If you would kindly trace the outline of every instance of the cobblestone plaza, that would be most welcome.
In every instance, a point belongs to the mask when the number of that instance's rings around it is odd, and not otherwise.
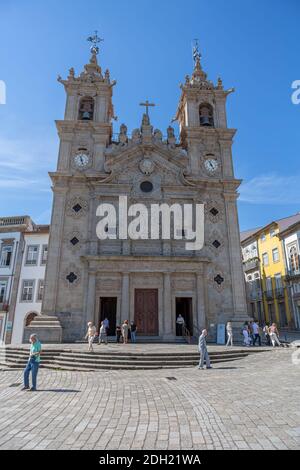
[[[95,449],[99,450],[162,449],[300,449],[300,381],[299,366],[292,362],[293,348],[283,348],[256,354],[230,363],[214,364],[213,370],[200,370],[193,368],[136,371],[132,370],[83,372],[40,369],[37,393],[21,392],[22,370],[0,370],[0,449]]]

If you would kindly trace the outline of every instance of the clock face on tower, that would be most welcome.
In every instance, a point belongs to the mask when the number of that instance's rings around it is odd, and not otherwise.
[[[218,160],[214,158],[207,158],[204,163],[206,171],[210,174],[213,174],[218,170],[219,164]]]
[[[91,158],[87,153],[81,152],[80,152],[73,157],[73,162],[75,167],[80,170],[88,168],[90,164]]]

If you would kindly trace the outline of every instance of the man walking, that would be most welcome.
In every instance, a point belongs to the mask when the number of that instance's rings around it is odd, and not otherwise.
[[[200,359],[198,368],[203,370],[204,366],[204,360],[206,364],[206,369],[211,369],[210,360],[207,349],[206,341],[206,337],[208,333],[206,329],[205,328],[199,338],[199,342],[198,347],[200,355]]]
[[[261,337],[259,333],[259,326],[257,322],[258,321],[254,321],[252,325],[253,333],[253,346],[255,346],[257,339],[258,341],[259,346],[261,346]]]
[[[24,386],[21,390],[27,390],[32,392],[37,390],[37,376],[39,368],[40,361],[41,347],[41,343],[39,342],[36,334],[32,334],[30,337],[30,343],[31,343],[29,360],[26,367],[24,371]],[[32,386],[30,389],[29,382],[29,377],[31,371],[32,377]]]

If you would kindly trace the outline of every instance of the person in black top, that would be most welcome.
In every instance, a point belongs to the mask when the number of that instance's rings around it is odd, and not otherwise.
[[[131,321],[130,331],[131,335],[131,343],[136,343],[136,339],[137,327],[135,323],[133,322],[135,321]]]
[[[118,324],[116,327],[116,342],[119,343],[120,343],[120,340],[122,335],[122,331],[120,326]]]

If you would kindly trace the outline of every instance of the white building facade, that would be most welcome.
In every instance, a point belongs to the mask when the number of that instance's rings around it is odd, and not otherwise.
[[[284,255],[285,253],[286,270],[287,274],[286,277],[286,281],[289,291],[289,297],[294,318],[295,327],[300,330],[300,223],[296,223],[280,234],[283,245]]]
[[[12,335],[12,343],[16,344],[23,343],[24,327],[29,326],[32,320],[37,316],[41,314],[41,308],[43,296],[45,272],[47,259],[48,248],[49,230],[49,226],[36,226],[34,231],[24,233],[24,245],[16,302]]]

